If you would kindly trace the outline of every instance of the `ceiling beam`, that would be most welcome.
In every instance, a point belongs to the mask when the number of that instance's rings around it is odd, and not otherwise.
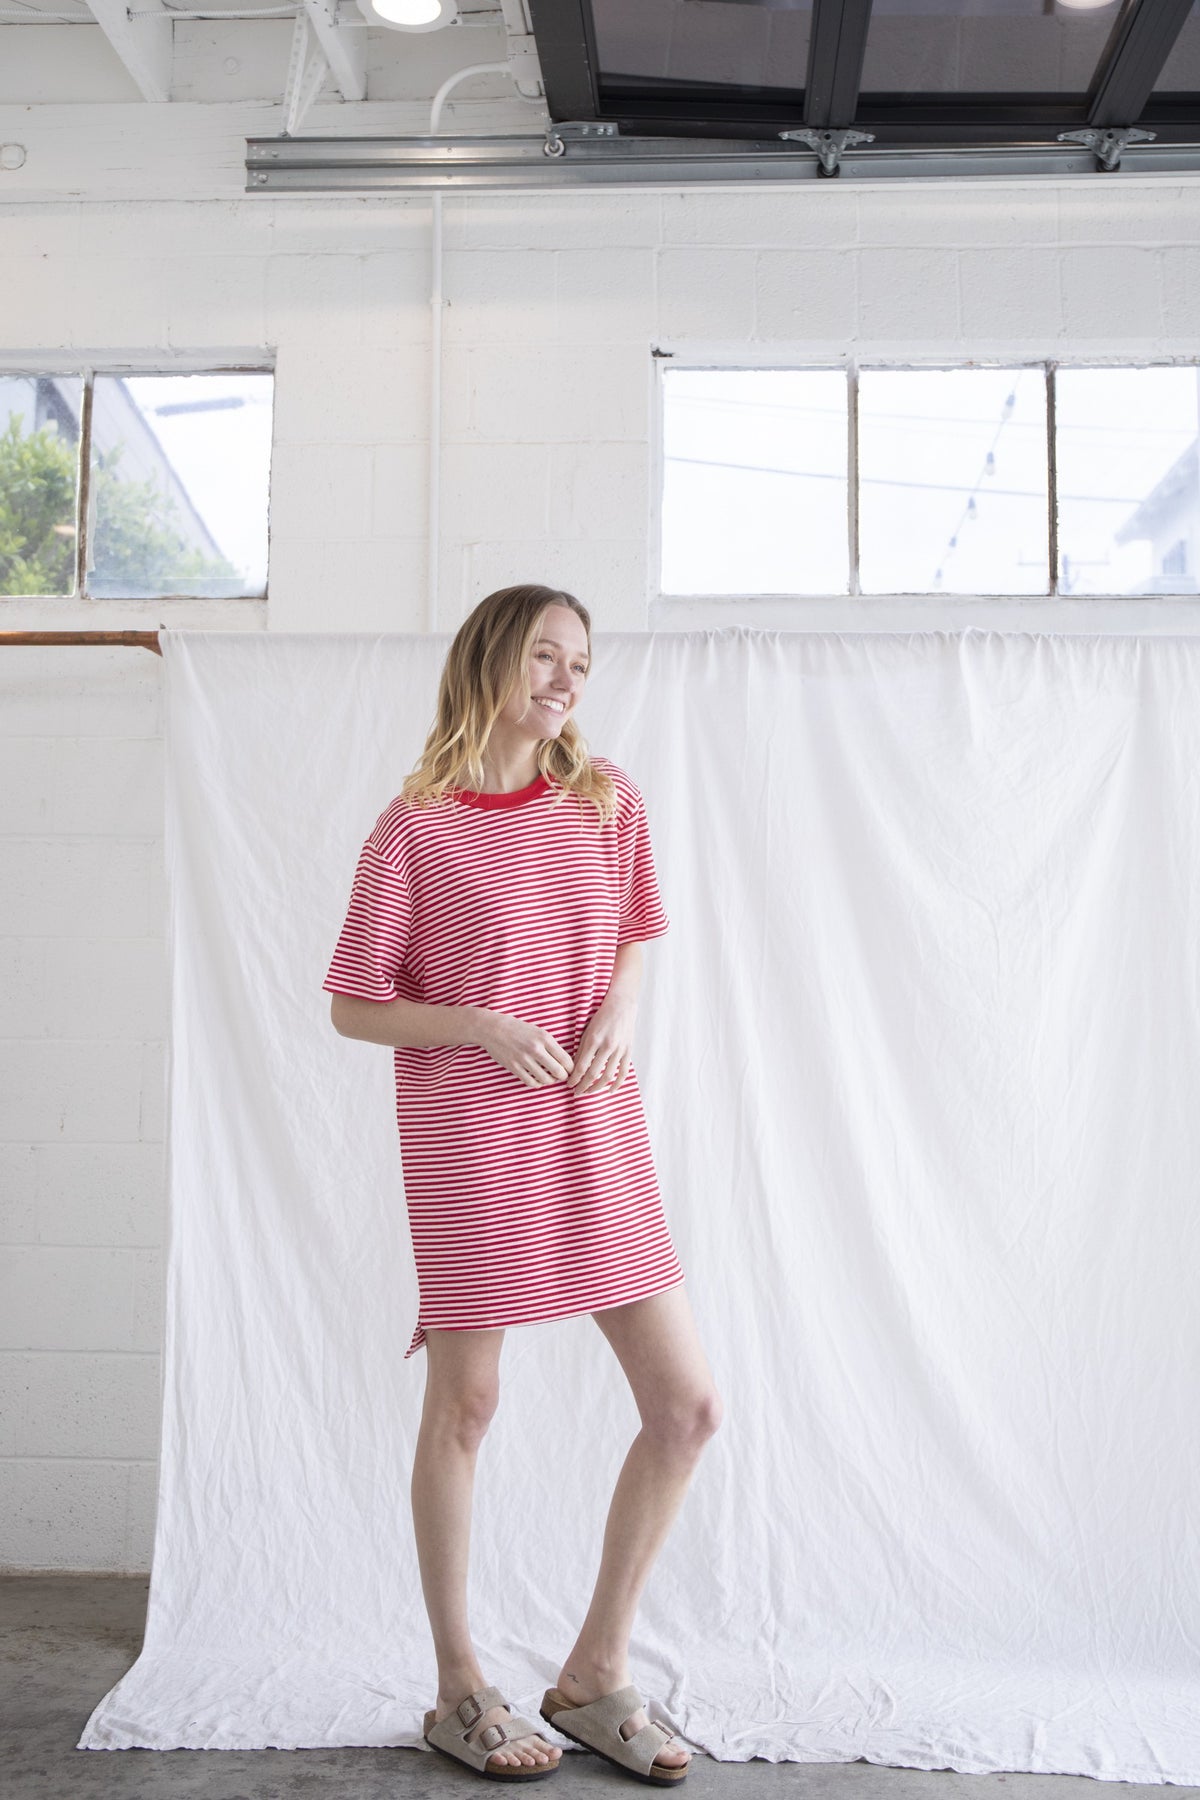
[[[137,86],[144,101],[156,103],[169,103],[173,48],[173,29],[170,13],[160,6],[160,0],[145,0],[145,6],[154,9],[154,16],[129,18],[125,0],[87,0],[90,11]]]
[[[357,29],[341,29],[336,22],[336,0],[303,0],[304,9],[319,47],[326,60],[342,98],[346,100],[364,100],[366,96],[366,57],[365,32]]]
[[[1088,124],[1100,127],[1129,127],[1142,116],[1162,69],[1192,9],[1192,0],[1143,0],[1119,18],[1114,29],[1111,50],[1099,68],[1089,98]]]

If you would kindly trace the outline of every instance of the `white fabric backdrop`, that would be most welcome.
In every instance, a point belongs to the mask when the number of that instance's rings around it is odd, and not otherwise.
[[[1200,1783],[1196,1250],[1200,1130],[1200,640],[991,633],[813,634],[733,628],[675,634],[601,634],[580,724],[644,789],[670,933],[648,946],[635,1052],[668,1217],[726,1411],[646,1590],[632,1648],[632,1678],[690,1743],[718,1757],[1076,1773],[1129,1781]],[[408,1485],[425,1362],[401,1362],[416,1312],[387,1049],[337,1037],[321,989],[362,839],[420,751],[449,637],[165,632],[171,1043],[168,1284],[159,1508],[145,1647],[86,1723],[80,1748],[415,1745],[436,1681],[412,1538]],[[586,1316],[508,1331],[501,1408],[480,1454],[472,1559],[472,1621],[485,1674],[530,1714],[572,1643],[594,1579],[608,1497],[638,1420],[616,1361]],[[530,1418],[547,1434],[539,1451],[520,1444]]]

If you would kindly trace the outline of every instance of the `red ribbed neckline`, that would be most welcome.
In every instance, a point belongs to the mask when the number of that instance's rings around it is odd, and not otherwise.
[[[540,772],[533,782],[522,789],[499,793],[482,792],[464,789],[451,789],[452,796],[461,803],[484,809],[517,806],[537,798],[544,792],[549,791],[552,785]]]

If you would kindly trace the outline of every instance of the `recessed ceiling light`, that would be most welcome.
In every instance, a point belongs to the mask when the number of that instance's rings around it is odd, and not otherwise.
[[[457,0],[358,0],[359,9],[372,24],[410,32],[432,31],[457,22],[459,18]]]

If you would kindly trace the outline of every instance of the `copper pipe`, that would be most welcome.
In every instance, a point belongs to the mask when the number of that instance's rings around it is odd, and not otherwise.
[[[0,644],[54,645],[59,644],[90,644],[94,643],[143,647],[161,656],[157,631],[66,631],[0,632]]]

